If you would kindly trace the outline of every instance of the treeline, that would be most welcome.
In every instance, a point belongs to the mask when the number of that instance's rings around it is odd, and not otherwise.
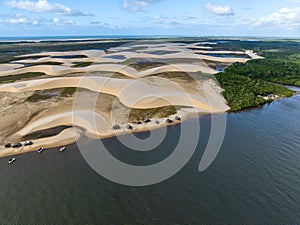
[[[225,69],[225,73],[236,74],[242,76],[253,78],[261,79],[267,81],[290,85],[300,86],[300,64],[299,64],[285,60],[261,59],[257,60],[251,60],[244,64],[242,63],[236,63],[231,66]]]
[[[271,55],[276,56],[280,56],[281,54],[283,58],[286,57],[285,53],[291,54],[295,54],[299,53],[300,47],[299,42],[295,41],[288,41],[284,40],[278,41],[256,40],[252,41],[240,40],[224,40],[227,42],[221,43],[220,43],[213,48],[216,50],[241,50],[241,51],[250,49],[255,51],[256,52],[261,53],[265,56]],[[210,40],[213,42],[219,40]]]
[[[246,108],[259,107],[269,101],[265,100],[262,96],[267,96],[271,94],[277,95],[280,97],[287,97],[292,95],[293,91],[281,86],[279,86],[263,80],[239,75],[225,70],[225,73],[219,73],[215,76],[219,83],[224,89],[223,95],[227,100],[230,107],[230,111],[239,111]]]

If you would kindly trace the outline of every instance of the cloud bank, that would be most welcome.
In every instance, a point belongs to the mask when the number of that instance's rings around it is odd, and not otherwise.
[[[93,16],[92,14],[85,12],[78,11],[71,8],[62,4],[56,3],[51,3],[46,0],[31,1],[29,0],[11,0],[7,2],[6,1],[6,6],[13,8],[32,12],[43,13],[52,13],[70,16]]]
[[[124,0],[123,3],[123,9],[127,10],[131,12],[139,12],[144,11],[145,8],[160,0]]]
[[[208,2],[205,6],[205,8],[211,12],[212,13],[218,15],[226,16],[230,15],[234,15],[233,9],[230,6],[216,5],[209,3]]]

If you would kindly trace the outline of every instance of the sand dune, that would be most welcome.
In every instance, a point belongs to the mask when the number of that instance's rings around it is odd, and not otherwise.
[[[16,59],[26,57],[31,58],[29,57],[44,56],[50,57],[53,56],[67,56],[80,55],[84,55],[88,57],[88,58],[92,58],[103,57],[101,56],[105,55],[105,51],[101,50],[85,50],[81,51],[72,51],[54,52],[43,52],[39,53],[29,54],[24,55],[16,56]]]
[[[75,111],[65,112],[38,119],[30,123],[22,129],[17,132],[18,135],[24,136],[31,133],[42,130],[49,129],[54,127],[65,126],[70,126],[83,128],[87,132],[93,135],[104,135],[107,133],[106,124],[105,118],[99,114],[92,111],[86,110],[81,110],[79,111]]]
[[[209,105],[204,97],[195,95],[190,95],[183,91],[168,88],[169,82],[165,86],[155,87],[151,86],[142,80],[136,80],[120,79],[91,76],[89,77],[76,77],[56,78],[52,78],[6,84],[0,86],[0,92],[23,92],[69,87],[77,87],[87,89],[96,92],[100,92],[113,95],[119,98],[123,104],[131,108],[143,109],[161,107],[171,105],[177,105],[198,108],[206,112],[217,112],[224,111],[224,107],[216,108],[218,107],[213,108]],[[163,78],[159,82],[166,82]]]
[[[5,118],[13,118],[11,124],[16,124],[16,129],[11,130],[18,139],[12,135],[11,141],[20,140],[22,136],[60,126],[73,126],[64,130],[56,136],[34,140],[34,147],[22,147],[18,149],[6,149],[0,146],[0,157],[15,154],[33,151],[40,147],[55,147],[73,143],[83,135],[94,138],[107,137],[119,134],[124,134],[130,132],[126,128],[127,118],[123,119],[123,114],[115,121],[121,121],[119,130],[113,130],[111,125],[115,122],[111,116],[112,111],[110,103],[113,94],[122,103],[124,108],[145,109],[151,109],[170,105],[181,106],[177,113],[183,120],[193,113],[222,113],[229,109],[223,96],[220,94],[222,90],[216,82],[209,76],[195,75],[195,80],[190,84],[188,79],[174,78],[167,79],[162,76],[153,76],[161,73],[176,72],[194,73],[200,71],[206,74],[214,74],[218,72],[206,65],[205,60],[209,61],[230,64],[236,62],[245,62],[249,60],[263,58],[251,51],[213,51],[212,45],[218,44],[201,42],[188,44],[184,43],[168,43],[154,42],[150,43],[139,43],[111,48],[106,51],[100,50],[71,51],[61,52],[44,52],[19,56],[12,62],[8,64],[0,64],[0,76],[11,76],[31,72],[41,72],[49,75],[44,79],[38,79],[4,84],[0,85],[0,93],[21,93],[28,92],[30,96],[34,91],[73,87],[86,89],[92,91],[96,95],[100,93],[108,94],[107,109],[101,104],[102,110],[90,109],[86,107],[91,102],[76,107],[76,95],[62,101],[58,99],[52,99],[56,101],[55,108],[51,107],[51,100],[44,101],[43,107],[38,104],[29,102],[25,111],[30,109],[32,103],[41,110],[37,116],[31,117],[27,124],[19,125],[15,122],[17,115]],[[156,118],[150,122],[133,126],[133,132],[153,129],[166,125],[166,118]],[[160,62],[166,63],[171,62],[171,64],[139,71],[132,67],[124,64],[134,63],[144,61],[154,64]],[[225,54],[248,55],[252,58],[228,58],[206,55],[208,54]],[[106,74],[93,72],[121,73],[128,79],[109,78]],[[39,65],[24,67],[25,64],[43,63],[56,62],[63,65]],[[76,62],[90,62],[95,64],[84,67],[73,67]],[[85,95],[81,93],[81,100],[91,96],[89,92]],[[72,75],[75,73],[85,73],[83,77]],[[47,110],[43,108],[45,104],[52,109]],[[68,101],[69,106],[64,107],[62,105]],[[174,119],[175,115],[169,115],[168,118]],[[5,105],[4,111],[9,107],[15,107]],[[82,54],[84,57],[74,57]],[[167,73],[165,77],[172,76]],[[24,97],[22,101],[28,99]]]
[[[15,64],[9,63],[11,64],[6,63],[8,64],[0,64],[0,71],[14,71],[16,69],[23,67],[23,65],[21,64],[13,63]]]
[[[167,44],[155,44],[149,45],[145,44],[120,47],[109,49],[108,54],[101,50],[72,51],[66,52],[55,52],[39,53],[20,56],[21,57],[27,57],[46,56],[39,59],[35,62],[57,62],[64,63],[64,66],[68,65],[69,66],[76,62],[83,62],[106,63],[121,63],[129,59],[135,58],[138,59],[179,59],[183,58],[188,59],[193,59],[206,60],[218,62],[223,63],[245,62],[249,60],[244,58],[228,58],[205,55],[206,54],[235,54],[240,55],[245,54],[249,55],[252,59],[261,58],[249,50],[244,52],[238,51],[204,51],[212,49],[212,47],[206,46],[199,46],[191,44],[179,44],[169,43]],[[88,58],[76,58],[72,59],[52,58],[50,57],[59,56],[71,56],[74,55],[84,55]],[[32,63],[35,61],[30,59],[25,59],[14,62],[23,63]],[[138,48],[146,48],[144,49],[138,49],[134,51],[128,51],[135,47]],[[165,54],[153,54],[158,51],[167,53]],[[116,58],[120,56],[124,57],[124,59]]]
[[[203,54],[230,54],[243,55],[248,53],[241,51],[212,51],[198,50],[193,51],[196,53]]]
[[[97,71],[116,72],[120,73],[126,76],[133,78],[138,78],[156,74],[164,72],[175,72],[179,71],[190,72],[195,72],[200,71],[205,73],[213,74],[217,72],[204,64],[202,65],[180,64],[168,65],[155,68],[139,72],[135,69],[129,66],[118,64],[96,64],[98,65],[93,65],[85,67],[77,68],[72,68],[68,66],[64,65],[40,65],[22,68],[12,70],[0,71],[0,76],[9,76],[14,75],[31,72],[41,72],[51,76],[60,76],[73,73],[81,73]]]
[[[33,146],[24,146],[20,148],[5,148],[2,146],[0,146],[0,157],[4,157],[13,155],[22,154],[28,152],[36,151],[37,150],[42,147],[47,148],[51,148],[58,147],[70,144],[75,142],[81,137],[82,133],[81,129],[75,128],[69,128],[64,130],[60,133],[54,136],[44,138],[36,139],[38,140],[33,140],[34,144]]]

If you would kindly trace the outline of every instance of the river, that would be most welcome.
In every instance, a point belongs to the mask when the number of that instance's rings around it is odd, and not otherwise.
[[[86,163],[75,145],[70,146],[65,152],[60,153],[56,150],[48,150],[40,154],[30,153],[17,156],[17,161],[12,165],[7,165],[7,158],[0,159],[0,224],[131,224],[268,224],[296,224],[300,222],[300,94],[289,98],[281,99],[262,107],[241,112],[228,114],[226,133],[222,147],[217,157],[211,166],[203,172],[198,172],[198,165],[209,135],[210,117],[200,117],[201,127],[201,136],[199,144],[192,158],[181,171],[169,179],[161,183],[144,187],[129,187],[114,183],[100,176]],[[180,130],[180,124],[168,128],[166,143],[176,143]],[[162,159],[169,153],[171,146],[162,145],[154,157]],[[103,141],[114,149],[121,149],[122,145],[114,138]],[[113,153],[125,160],[127,155],[122,151]],[[83,139],[82,141],[88,147],[92,140]],[[142,137],[148,135],[147,132],[138,135]],[[141,160],[137,154],[135,160]]]

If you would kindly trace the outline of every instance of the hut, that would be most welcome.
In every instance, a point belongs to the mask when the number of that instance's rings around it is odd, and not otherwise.
[[[113,129],[116,130],[120,129],[121,128],[120,125],[116,124],[114,126],[113,124]]]
[[[147,123],[151,122],[151,119],[147,118],[144,120],[144,123]]]
[[[4,144],[6,145],[3,147],[8,148],[12,147],[12,144],[10,143],[6,143],[8,144]]]
[[[173,120],[172,120],[168,118],[166,121],[168,123],[173,123]]]
[[[178,115],[177,117],[176,115],[175,120],[180,121],[181,119]]]
[[[33,142],[31,141],[26,141],[24,145],[25,146],[33,145]]]
[[[11,147],[15,148],[19,148],[22,147],[22,144],[20,143],[16,143]]]

